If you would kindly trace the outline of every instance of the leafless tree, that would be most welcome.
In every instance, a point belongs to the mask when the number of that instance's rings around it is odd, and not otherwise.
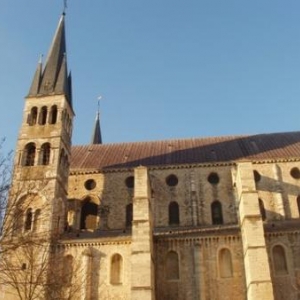
[[[60,248],[56,245],[51,245],[47,240],[43,240],[34,236],[28,236],[31,242],[19,247],[13,252],[6,252],[2,257],[0,262],[1,268],[0,281],[8,293],[15,299],[26,300],[45,299],[52,300],[65,299],[63,300],[79,299],[83,288],[87,285],[89,281],[85,271],[81,260],[76,260],[71,254],[66,254],[64,249]]]
[[[78,299],[83,287],[88,284],[88,278],[82,264],[82,259],[76,260],[71,254],[66,252],[64,247],[59,246],[59,230],[54,229],[59,221],[54,218],[53,211],[55,204],[46,197],[52,187],[42,169],[16,165],[12,171],[12,153],[5,154],[3,150],[3,140],[0,144],[0,223],[1,227],[0,244],[0,289],[3,289],[10,299],[30,300],[41,299],[62,299],[67,300]]]
[[[6,209],[7,205],[7,197],[10,185],[11,176],[12,158],[12,151],[11,151],[7,153],[4,152],[4,145],[5,139],[0,140],[0,228],[2,229],[3,222]]]

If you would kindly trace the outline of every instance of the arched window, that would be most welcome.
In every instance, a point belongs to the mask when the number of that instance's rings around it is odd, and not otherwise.
[[[172,201],[169,205],[169,225],[179,225],[180,221],[179,206],[177,202],[176,201]]]
[[[69,163],[68,156],[66,153],[64,157],[64,162],[63,162],[65,167],[69,167]]]
[[[67,132],[68,132],[69,117],[68,113],[66,112],[64,121],[64,125]]]
[[[231,253],[229,249],[224,248],[219,251],[219,260],[218,258],[219,266],[219,273],[221,278],[225,278],[232,277],[233,275],[232,262]]]
[[[110,283],[113,284],[122,284],[122,276],[123,260],[121,255],[119,254],[114,254],[111,259],[110,279]]]
[[[280,275],[284,275],[288,274],[288,271],[286,257],[284,248],[281,245],[277,245],[273,247],[272,251],[273,257],[273,261],[275,274]]]
[[[259,200],[259,208],[261,216],[261,217],[263,221],[266,220],[266,213],[264,205],[264,203],[260,198]]]
[[[299,217],[300,217],[300,196],[298,196],[297,199],[297,205]]]
[[[23,165],[26,166],[33,166],[35,161],[36,147],[34,143],[30,143],[25,146],[25,147],[23,155]]]
[[[70,117],[68,120],[67,128],[67,132],[70,134],[72,131],[72,121]]]
[[[39,209],[37,209],[34,214],[34,223],[33,230],[35,231],[39,230],[39,226],[42,224],[40,224],[41,210]]]
[[[13,212],[13,217],[14,215],[13,222],[13,230],[12,235],[16,235],[23,231],[25,229],[24,222],[24,211],[19,207],[15,207],[15,210]]]
[[[68,255],[64,257],[63,262],[63,278],[62,276],[63,281],[66,286],[70,286],[72,282],[73,272],[73,268],[74,260],[72,255]]]
[[[133,214],[133,207],[132,203],[131,203],[127,205],[126,208],[126,227],[130,227],[132,226]]]
[[[54,105],[51,108],[49,118],[49,124],[55,124],[57,121],[57,116],[58,112],[57,107],[58,106]]]
[[[39,124],[41,125],[45,125],[47,120],[47,107],[45,106],[43,106],[40,111],[39,118]]]
[[[60,158],[60,166],[63,166],[64,164],[65,154],[65,150],[63,149],[61,149],[60,156],[59,160]]]
[[[216,199],[211,205],[211,209],[212,223],[215,224],[223,224],[222,204],[218,201]]]
[[[81,216],[80,229],[88,229],[92,230],[97,229],[98,217],[98,206],[99,205],[95,204],[89,197],[84,200],[81,210]]]
[[[166,270],[166,279],[169,280],[178,280],[179,278],[179,260],[177,252],[173,251],[169,251],[166,258],[165,272]]]
[[[32,226],[32,222],[33,216],[32,210],[33,209],[29,208],[26,213],[25,220],[25,230],[27,231],[31,230]]]
[[[40,164],[43,165],[48,165],[50,161],[50,155],[51,147],[50,143],[45,143],[41,146],[40,159]]]
[[[37,122],[37,117],[38,111],[37,107],[32,107],[31,110],[30,114],[28,116],[28,121],[27,121],[30,126],[35,125]]]

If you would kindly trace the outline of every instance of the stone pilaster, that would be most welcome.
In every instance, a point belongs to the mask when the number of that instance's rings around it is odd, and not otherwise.
[[[249,162],[240,162],[237,167],[236,185],[238,197],[238,205],[241,228],[245,269],[245,273],[247,289],[247,300],[255,300],[260,299],[269,300],[274,299],[273,293],[273,289],[270,274],[270,270],[264,235],[264,230],[258,203],[258,197],[254,180],[252,164]]]
[[[201,249],[199,242],[195,243],[193,250],[194,266],[194,271],[195,289],[195,298],[193,299],[201,300],[201,296],[200,294],[201,288],[201,284],[203,273],[201,273],[201,262],[202,264]]]
[[[139,167],[135,169],[134,175],[135,181],[133,205],[132,239],[131,266],[131,300],[155,300],[154,283],[153,252],[152,231],[152,216],[150,198],[151,200],[151,192],[147,168],[143,167]]]
[[[90,299],[90,289],[91,289],[90,285],[91,267],[90,269],[91,259],[91,253],[90,255],[89,251],[85,251],[85,253],[83,253],[82,260],[83,272],[81,275],[83,276],[82,280],[81,291],[81,299],[79,300],[85,300]]]

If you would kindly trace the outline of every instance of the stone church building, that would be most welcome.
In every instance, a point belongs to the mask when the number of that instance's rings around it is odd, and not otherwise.
[[[23,238],[31,233],[46,234],[53,258],[48,260],[49,265],[61,265],[65,284],[64,296],[55,299],[197,300],[267,300],[300,299],[300,132],[261,134],[249,136],[235,136],[108,144],[102,143],[99,115],[96,120],[91,144],[72,146],[72,129],[74,114],[72,103],[71,77],[67,67],[65,28],[65,16],[62,14],[45,63],[39,62],[25,102],[23,117],[15,153],[15,163],[11,196],[17,186],[23,185],[22,192],[18,196],[18,203],[24,203],[31,199],[25,210],[23,204],[16,205],[23,215],[19,231]],[[6,287],[4,299],[19,299],[14,288]],[[28,264],[25,260],[18,262],[27,273]],[[41,293],[39,299],[53,299]],[[69,296],[73,286],[74,295]],[[45,203],[49,206],[43,210]]]

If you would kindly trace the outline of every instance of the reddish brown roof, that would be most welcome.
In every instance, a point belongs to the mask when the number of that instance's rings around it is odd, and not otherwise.
[[[135,167],[140,165],[147,166],[156,166],[182,164],[228,162],[244,159],[256,160],[277,159],[300,158],[300,132],[289,132],[285,133],[262,134],[246,136],[233,136],[221,137],[199,138],[145,142],[94,145],[74,146],[72,148],[71,169],[79,169],[83,168],[92,169],[121,168]]]

